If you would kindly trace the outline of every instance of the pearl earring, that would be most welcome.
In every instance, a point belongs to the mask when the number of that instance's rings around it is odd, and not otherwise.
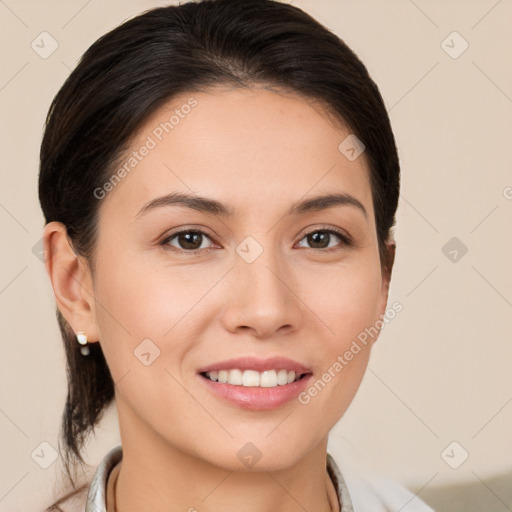
[[[90,354],[90,349],[87,345],[88,341],[87,342],[87,337],[84,333],[84,331],[78,331],[76,335],[78,343],[83,346],[81,347],[81,351],[82,355],[86,356]]]

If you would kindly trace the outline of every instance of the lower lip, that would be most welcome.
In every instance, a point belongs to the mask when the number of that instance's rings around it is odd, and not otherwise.
[[[307,386],[312,374],[307,374],[298,381],[284,385],[278,385],[275,387],[252,387],[215,382],[198,373],[199,378],[204,382],[208,389],[218,396],[239,407],[254,410],[269,410],[278,408],[297,397]]]

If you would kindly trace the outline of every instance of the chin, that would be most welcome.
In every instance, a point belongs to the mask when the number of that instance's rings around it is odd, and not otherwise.
[[[236,440],[228,446],[215,445],[216,453],[209,453],[205,460],[214,465],[222,468],[228,471],[239,472],[249,472],[278,471],[286,469],[294,465],[301,456],[305,446],[303,441],[294,443],[289,438],[286,440],[282,439],[275,433],[267,437],[267,432],[260,439],[257,434],[250,440]],[[221,450],[219,454],[217,450]]]

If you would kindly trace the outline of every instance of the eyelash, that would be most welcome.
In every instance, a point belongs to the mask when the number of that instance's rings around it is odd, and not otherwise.
[[[169,250],[178,252],[185,253],[191,256],[198,255],[202,252],[212,250],[210,249],[202,249],[186,250],[177,248],[169,245],[169,242],[181,234],[188,233],[200,234],[208,238],[213,241],[209,235],[200,229],[186,229],[173,233],[162,240],[159,245],[170,247]],[[352,246],[352,240],[342,232],[332,228],[319,228],[304,234],[301,240],[312,234],[320,232],[337,235],[342,241],[340,245],[345,245],[348,247]],[[326,249],[309,249],[314,251],[331,253],[340,250],[340,246],[337,246]]]

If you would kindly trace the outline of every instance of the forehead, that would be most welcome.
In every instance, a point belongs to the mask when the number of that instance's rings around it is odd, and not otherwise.
[[[236,214],[261,212],[262,208],[280,207],[284,209],[302,197],[323,192],[344,192],[355,196],[364,204],[369,214],[372,210],[369,174],[364,153],[351,162],[338,147],[350,134],[350,129],[333,119],[320,104],[292,93],[278,92],[262,88],[248,89],[229,89],[217,87],[208,91],[185,93],[175,97],[151,115],[137,133],[113,174],[124,168],[123,176],[108,193],[101,206],[103,210],[115,209],[122,212],[124,218],[133,220],[142,205],[153,198],[171,192],[180,192],[211,197],[230,205]]]

